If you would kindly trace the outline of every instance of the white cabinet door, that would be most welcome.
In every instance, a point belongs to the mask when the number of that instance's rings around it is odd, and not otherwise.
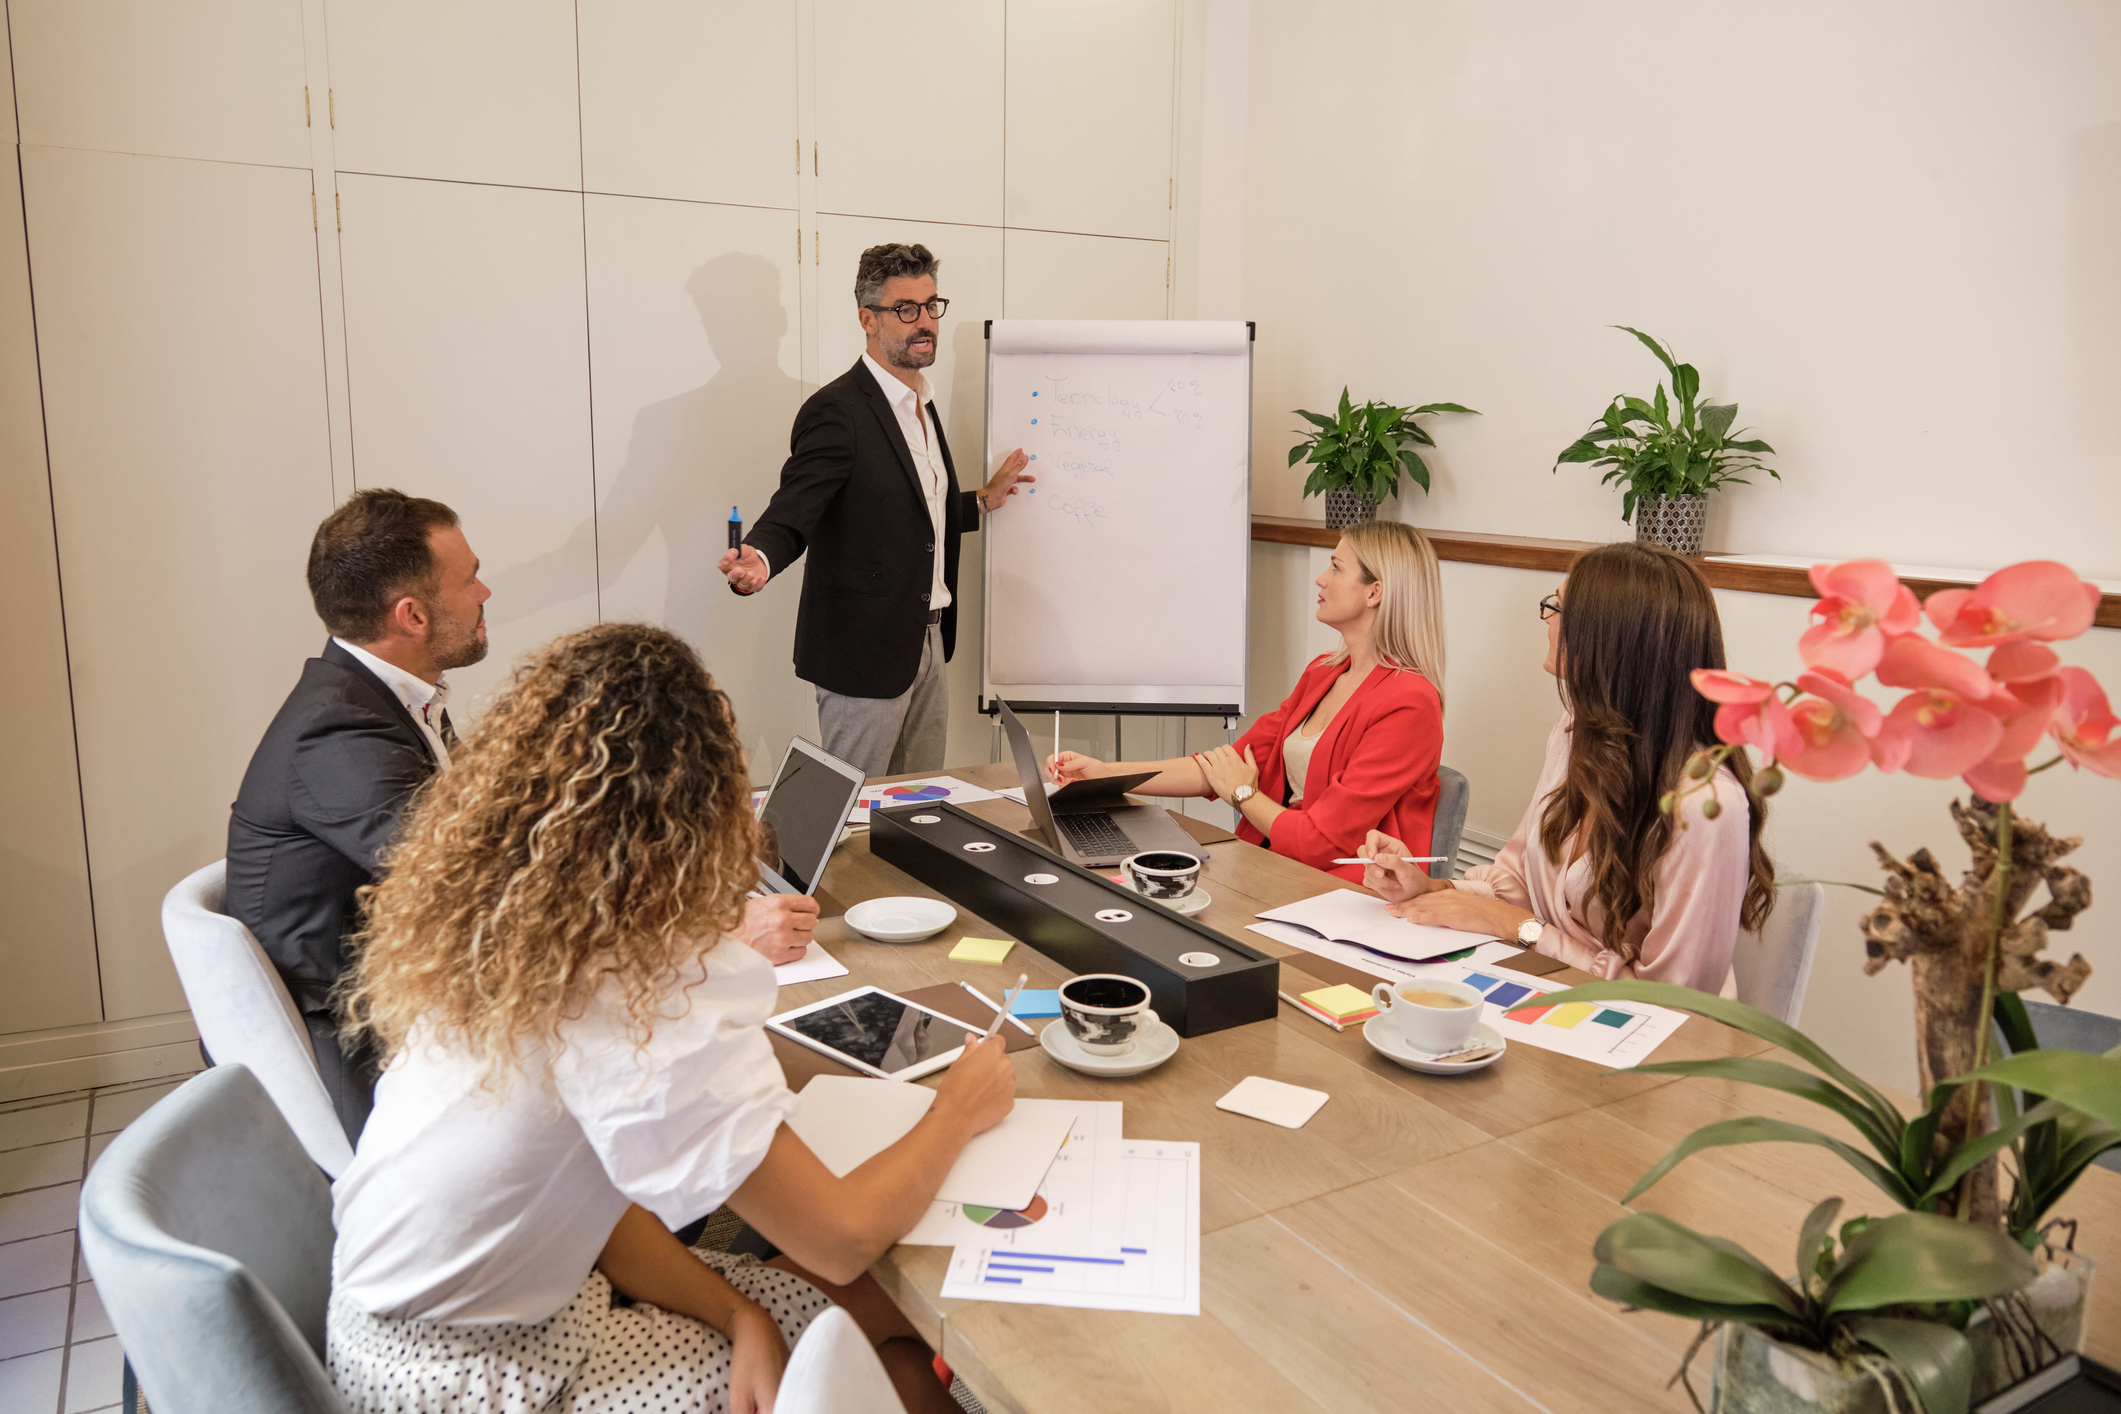
[[[814,697],[791,671],[792,645],[800,574],[778,578],[758,596],[734,596],[717,570],[733,505],[748,526],[756,521],[778,484],[793,418],[807,391],[799,380],[801,324],[794,213],[660,200],[591,196],[586,212],[598,494],[595,526],[603,617],[662,623],[689,638],[734,704],[749,745],[766,732],[772,759],[795,732],[814,736]]]
[[[515,658],[560,632],[596,621],[594,537],[575,533],[593,514],[581,200],[577,194],[341,174],[342,254],[354,477],[360,487],[388,486],[441,500],[456,510],[493,596],[486,606],[491,654],[484,663],[450,673],[453,718],[464,725]]]
[[[1007,225],[1106,235],[1168,239],[1173,178],[1175,13],[1172,0],[1009,0],[1007,30]]]
[[[1071,235],[1012,229],[1005,233],[1005,308],[1010,319],[1160,319],[1167,317],[1170,245],[1166,242]]]
[[[822,212],[992,225],[1002,224],[1003,5],[994,0],[911,0],[884,10],[864,0],[815,0],[816,206]]]
[[[30,147],[22,149],[41,365],[106,1019],[165,1013],[185,1006],[158,926],[161,897],[180,877],[224,854],[228,810],[258,737],[325,636],[310,607],[304,570],[309,542],[332,497],[310,173],[277,168]]]
[[[336,165],[341,171],[578,190],[581,170],[575,10],[570,0],[336,0],[328,5],[328,45],[335,124]]]
[[[305,66],[301,0],[217,0],[211,5],[170,4],[165,0],[12,0],[9,7],[23,142],[46,145],[306,167],[311,163],[304,106]],[[326,122],[324,92],[313,94],[316,123]]]
[[[796,18],[794,0],[751,0],[744,4],[701,5],[695,0],[582,0],[578,7],[584,186],[587,190],[794,209],[797,198],[798,139]]]
[[[0,592],[9,608],[0,618],[0,661],[7,664],[7,690],[0,693],[0,775],[5,777],[7,806],[0,817],[0,957],[6,957],[7,985],[0,989],[0,1034],[97,1022],[102,1016],[72,713],[18,172],[14,163],[0,162]]]

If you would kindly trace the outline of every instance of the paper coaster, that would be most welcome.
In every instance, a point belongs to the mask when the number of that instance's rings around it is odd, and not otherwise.
[[[1291,1129],[1301,1128],[1330,1098],[1328,1093],[1256,1076],[1246,1078],[1216,1102],[1217,1108],[1267,1121]]]

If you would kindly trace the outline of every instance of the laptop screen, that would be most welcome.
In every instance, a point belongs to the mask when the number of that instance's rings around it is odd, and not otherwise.
[[[791,743],[759,815],[766,834],[761,859],[792,887],[804,893],[813,893],[863,782],[858,768],[797,737]]]
[[[1050,849],[1057,853],[1065,853],[1065,847],[1046,796],[1043,771],[1027,731],[1005,700],[995,698],[1010,745],[1020,784],[1024,791],[1026,805],[1036,826],[1044,836]]]

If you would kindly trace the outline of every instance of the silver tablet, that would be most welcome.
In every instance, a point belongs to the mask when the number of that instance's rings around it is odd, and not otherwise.
[[[950,1065],[966,1045],[980,1041],[982,1033],[962,1022],[875,987],[865,987],[771,1017],[767,1027],[794,1041],[848,1065],[868,1076],[910,1081]]]

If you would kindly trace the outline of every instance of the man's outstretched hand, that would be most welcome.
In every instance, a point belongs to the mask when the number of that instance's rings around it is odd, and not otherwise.
[[[735,592],[747,595],[757,592],[768,582],[770,575],[765,561],[753,547],[746,545],[739,550],[725,550],[716,567],[726,578]]]
[[[1004,505],[1008,497],[1017,494],[1018,483],[1028,485],[1036,481],[1036,477],[1024,473],[1029,459],[1020,447],[1008,454],[997,471],[979,492],[982,507],[991,513]]]

